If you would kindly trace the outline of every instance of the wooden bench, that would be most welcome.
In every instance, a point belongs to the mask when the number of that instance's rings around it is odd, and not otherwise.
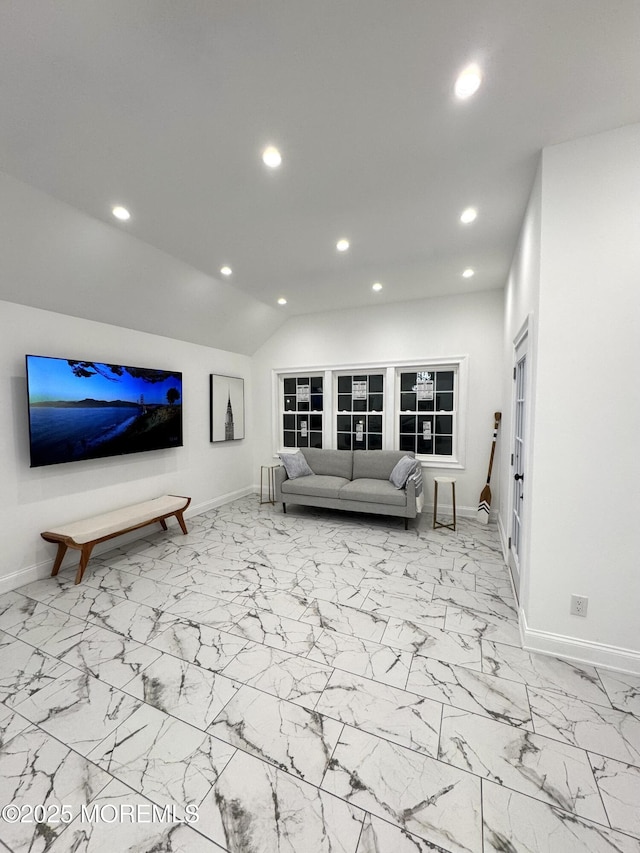
[[[59,546],[50,576],[57,575],[68,547],[81,551],[80,561],[76,575],[75,584],[80,584],[93,548],[97,544],[150,524],[159,522],[163,529],[167,530],[166,520],[171,517],[176,518],[184,534],[188,533],[183,515],[191,501],[190,497],[168,495],[129,506],[124,508],[53,528],[41,533],[42,538]]]

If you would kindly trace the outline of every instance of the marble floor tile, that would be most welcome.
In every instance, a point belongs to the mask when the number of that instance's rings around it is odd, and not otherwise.
[[[607,670],[598,667],[597,671],[613,707],[621,711],[631,713],[640,718],[640,675],[634,675]]]
[[[200,729],[205,730],[220,711],[235,694],[239,686],[230,679],[169,655],[162,653],[158,658],[128,682],[124,689],[131,695],[158,709]]]
[[[190,589],[186,589],[184,594],[180,599],[170,603],[165,612],[181,620],[188,620],[224,630],[248,613],[248,609],[232,603],[232,602]]]
[[[27,608],[27,612],[23,611],[24,617],[15,624],[7,628],[7,632],[29,644],[37,647],[48,654],[54,656],[62,654],[74,645],[81,637],[86,625],[84,621],[47,605],[31,600],[33,607]]]
[[[331,602],[315,600],[307,609],[299,619],[311,625],[379,643],[386,627],[389,618],[357,609],[348,607]]]
[[[634,836],[640,840],[640,767],[630,765],[590,753],[590,758],[596,780],[611,827]]]
[[[379,571],[370,571],[360,583],[361,589],[373,590],[380,593],[390,593],[394,595],[413,596],[427,602],[431,602],[435,583],[413,579],[403,574],[389,574]]]
[[[531,653],[517,647],[484,640],[482,644],[482,671],[486,673],[546,690],[556,691],[593,703],[610,707],[610,702],[594,667],[587,666],[541,654]]]
[[[20,715],[12,709],[0,702],[0,754],[4,748],[4,745],[8,743],[13,737],[32,725],[30,721]]]
[[[640,847],[638,840],[596,823],[590,822],[494,783],[483,781],[482,786],[483,797],[484,853],[560,853],[639,853]]]
[[[480,780],[472,775],[405,748],[349,727],[345,727],[321,787],[355,805],[453,853],[482,853],[481,827]]]
[[[15,591],[9,591],[0,596],[0,630],[6,630],[16,625],[25,621],[33,612],[37,604],[36,600],[20,593]]]
[[[475,611],[447,605],[447,610],[444,627],[446,630],[460,633],[475,637],[480,640],[484,639],[521,647],[520,630],[516,619],[484,612]]]
[[[490,719],[455,709],[444,707],[438,758],[447,763],[580,816],[607,825],[607,819],[586,753],[582,750]]]
[[[109,611],[123,600],[122,596],[94,587],[84,584],[77,585],[69,581],[61,583],[54,582],[51,586],[53,592],[43,604],[64,612],[77,618],[85,620],[100,616]]]
[[[122,853],[219,853],[225,849],[205,838],[193,828],[196,824],[170,822],[164,819],[164,813],[160,809],[154,814],[154,803],[114,779],[104,789],[101,794],[89,803],[84,816],[78,816],[47,850],[47,853]]]
[[[332,669],[321,662],[291,654],[259,643],[248,642],[245,648],[234,657],[223,670],[223,675],[237,682],[245,684],[309,709],[313,709],[329,679]]]
[[[443,586],[437,586],[434,591],[433,602],[447,605],[464,610],[468,610],[481,615],[486,614],[498,618],[517,621],[517,607],[513,597],[506,598],[493,594],[478,592],[473,592],[465,589]]]
[[[518,727],[532,729],[531,715],[525,686],[508,680],[486,675],[467,668],[416,655],[413,661],[411,671],[407,683],[407,690],[412,691],[436,701]]]
[[[208,730],[214,736],[303,780],[315,785],[321,782],[343,727],[341,723],[331,718],[262,692],[244,684],[211,724]]]
[[[248,754],[238,751],[231,760],[212,790],[200,805],[199,812],[198,831],[230,851],[247,851],[262,853],[355,853],[365,813],[341,799],[323,791]]]
[[[640,766],[640,719],[630,714],[596,705],[591,705],[576,698],[549,691],[541,691],[528,688],[534,729],[538,733],[620,761]]]
[[[437,758],[442,705],[420,696],[349,673],[335,670],[316,705],[316,710],[348,725],[430,756]]]
[[[390,851],[394,853],[433,853],[433,851],[446,851],[440,846],[435,846],[429,842],[373,815],[367,814],[363,827],[356,853],[386,853]]]
[[[165,609],[174,600],[185,592],[182,586],[168,584],[141,574],[137,575],[126,571],[119,571],[111,568],[101,577],[92,576],[87,578],[85,586],[95,588],[115,596],[155,608]]]
[[[79,641],[60,658],[63,662],[83,671],[97,679],[118,688],[123,687],[150,664],[160,656],[160,652],[147,646],[96,625],[88,624]]]
[[[144,644],[148,644],[157,636],[178,621],[176,617],[164,611],[123,599],[111,609],[99,615],[89,617],[90,621],[102,627]]]
[[[12,853],[46,851],[54,840],[65,831],[69,821],[77,816],[82,805],[86,804],[110,782],[111,777],[97,766],[35,726],[30,726],[5,743],[0,754],[0,777],[2,781],[2,802],[22,809],[25,820],[16,822],[0,821],[0,839]],[[61,808],[63,804],[68,808],[63,815]],[[43,807],[39,815],[35,806]]]
[[[320,634],[320,628],[306,622],[283,617],[261,610],[255,609],[247,612],[229,628],[229,632],[235,635],[298,655],[305,656],[310,650]]]
[[[309,602],[315,599],[330,601],[350,607],[357,608],[362,605],[368,594],[368,589],[360,588],[356,586],[323,579],[314,578],[299,572],[294,576],[295,584],[291,586],[290,592],[301,597],[305,597]]]
[[[17,712],[39,726],[43,730],[85,756],[105,737],[132,714],[141,704],[137,699],[82,672],[70,668],[68,672],[15,706]]]
[[[381,642],[386,645],[449,663],[456,664],[480,671],[482,664],[481,641],[475,637],[444,630],[438,627],[403,619],[391,617],[389,621]]]
[[[167,583],[173,586],[183,587],[191,585],[191,570],[187,567],[165,560],[151,558],[135,553],[118,552],[114,550],[106,553],[100,559],[104,569],[114,569],[145,577],[160,582]],[[96,573],[94,569],[92,576]]]
[[[339,558],[335,562],[327,562],[307,560],[298,572],[298,577],[309,577],[313,582],[332,584],[334,588],[337,586],[346,585],[358,587],[367,573],[366,569],[341,565]],[[339,555],[341,559],[346,558],[347,552]]]
[[[178,814],[183,817],[187,806],[200,803],[216,781],[235,752],[235,748],[194,727],[172,717],[148,705],[142,705],[139,709],[104,738],[91,752],[89,759],[110,774],[159,805],[175,804]]]
[[[402,688],[406,685],[412,658],[411,652],[368,641],[352,636],[329,630],[324,630],[307,656],[310,659],[357,675],[361,675],[379,682]]]
[[[9,700],[12,704],[16,704],[54,681],[62,674],[68,671],[69,667],[55,658],[36,648],[6,633],[0,632],[0,701]]]
[[[234,599],[234,603],[250,609],[257,609],[275,614],[286,618],[297,619],[304,613],[310,603],[306,597],[294,594],[288,591],[269,589],[259,589],[252,592],[239,594]]]
[[[385,618],[406,618],[427,625],[443,628],[445,624],[446,606],[441,603],[435,603],[416,596],[399,595],[371,589],[361,609],[375,614]]]
[[[214,672],[223,670],[227,665],[246,645],[248,641],[210,626],[186,620],[180,620],[148,642],[153,648]]]

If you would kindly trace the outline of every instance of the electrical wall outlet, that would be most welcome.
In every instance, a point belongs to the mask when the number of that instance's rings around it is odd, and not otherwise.
[[[570,614],[578,616],[585,617],[587,616],[588,602],[588,597],[573,594],[571,598]]]

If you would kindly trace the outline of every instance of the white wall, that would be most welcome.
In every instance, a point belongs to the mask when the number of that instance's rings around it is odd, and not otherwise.
[[[218,445],[209,443],[209,373],[220,373],[244,377],[249,419],[251,415],[251,360],[247,356],[0,301],[0,400],[0,446],[2,541],[0,569],[0,590],[13,588],[49,573],[56,548],[40,539],[40,533],[51,526],[167,493],[191,495],[194,510],[202,510],[248,490],[254,482],[252,438]],[[29,463],[25,353],[171,369],[183,371],[183,415],[184,447],[31,469]],[[76,551],[67,562],[78,561]]]
[[[640,487],[637,474],[640,449],[640,406],[637,371],[640,360],[640,155],[640,125],[635,125],[545,149],[542,160],[541,228],[539,307],[537,317],[537,360],[535,426],[532,453],[536,484],[530,495],[531,509],[529,585],[524,624],[526,646],[640,672],[640,633],[638,615],[640,592],[635,525],[640,514]],[[571,616],[568,608],[573,593],[589,596],[588,618]]]
[[[469,395],[467,419],[466,469],[462,471],[445,472],[457,478],[457,498],[461,508],[476,511],[480,492],[485,482],[493,424],[493,413],[501,408],[502,392],[502,290],[384,305],[345,311],[332,311],[289,319],[280,330],[257,351],[253,357],[256,467],[271,460],[275,442],[271,434],[272,374],[274,370],[380,363],[408,360],[418,363],[425,358],[444,358],[461,355],[469,355]],[[425,469],[426,503],[432,502],[432,478],[438,469]],[[492,489],[498,501],[499,477],[492,478]]]
[[[526,327],[528,338],[527,365],[527,392],[525,420],[526,457],[524,461],[525,481],[525,498],[521,511],[523,520],[522,537],[520,548],[520,578],[519,601],[521,607],[527,607],[530,554],[530,502],[528,497],[535,485],[535,467],[532,463],[532,453],[535,419],[537,337],[537,320],[539,296],[541,220],[541,172],[539,168],[527,207],[517,247],[505,289],[504,300],[503,397],[505,402],[502,423],[502,441],[499,465],[500,475],[503,486],[500,496],[498,525],[506,554],[508,550],[508,540],[511,535],[511,506],[513,483],[510,457],[513,451],[513,404],[514,384],[512,370],[514,362],[514,342]]]

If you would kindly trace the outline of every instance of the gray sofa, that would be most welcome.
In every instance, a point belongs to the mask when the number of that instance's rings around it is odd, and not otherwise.
[[[404,518],[406,530],[409,519],[417,516],[416,483],[411,477],[403,488],[398,489],[389,480],[392,470],[401,458],[415,454],[397,451],[369,450],[349,451],[311,448],[300,449],[314,474],[289,479],[284,466],[275,470],[275,501],[282,502],[284,513],[288,503],[324,508],[380,514]]]

